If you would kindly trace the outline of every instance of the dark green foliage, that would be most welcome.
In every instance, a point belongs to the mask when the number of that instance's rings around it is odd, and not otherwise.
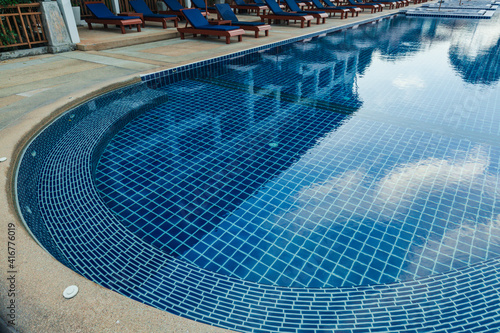
[[[2,27],[0,27],[0,43],[5,46],[7,45],[16,43],[16,38],[17,34],[14,31],[6,29],[4,33]]]

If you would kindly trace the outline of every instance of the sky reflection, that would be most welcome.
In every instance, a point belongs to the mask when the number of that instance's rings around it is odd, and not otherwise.
[[[498,49],[500,33],[486,31],[498,26],[498,19],[486,22],[398,17],[259,53],[243,65],[232,64],[213,77],[189,80],[164,87],[170,102],[148,114],[124,130],[123,137],[134,137],[134,133],[153,131],[159,142],[133,158],[141,160],[153,154],[168,156],[168,169],[157,175],[160,180],[147,182],[138,177],[136,186],[150,187],[155,195],[148,209],[167,211],[149,220],[144,216],[136,217],[141,222],[132,225],[138,236],[170,253],[209,270],[261,283],[298,287],[330,287],[386,283],[437,274],[500,256],[499,201],[500,125],[498,71]],[[161,139],[164,129],[168,129],[168,138]],[[127,173],[126,181],[137,181]],[[109,196],[111,204],[119,199]],[[120,161],[110,158],[114,164],[120,165]]]

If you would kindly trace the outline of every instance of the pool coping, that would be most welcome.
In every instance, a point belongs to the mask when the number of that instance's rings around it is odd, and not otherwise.
[[[305,40],[310,38],[319,37],[325,34],[342,31],[359,27],[359,26],[367,24],[373,24],[385,19],[398,15],[403,15],[405,11],[401,10],[397,12],[387,13],[373,18],[355,22],[340,26],[326,29],[307,34],[302,35],[281,41],[262,45],[222,56],[214,57],[183,65],[176,67],[139,75],[142,81],[149,85],[153,84],[154,88],[154,81],[168,78],[170,79],[159,84],[167,84],[181,80],[189,77],[190,72],[196,72],[198,68],[206,66],[225,62],[226,61],[279,46],[286,45],[299,41]]]

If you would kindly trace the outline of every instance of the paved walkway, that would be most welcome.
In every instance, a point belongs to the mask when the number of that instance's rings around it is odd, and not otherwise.
[[[385,10],[381,13],[371,15],[368,10],[356,17],[341,21],[338,17],[328,19],[326,24],[300,29],[297,24],[273,26],[269,37],[255,39],[251,33],[247,34],[241,43],[235,41],[228,45],[222,40],[189,37],[181,41],[171,26],[165,31],[158,26],[147,27],[140,33],[133,30],[124,35],[114,28],[107,30],[97,27],[91,32],[85,27],[79,28],[81,41],[78,51],[22,58],[0,62],[0,157],[7,157],[6,162],[0,162],[0,186],[2,190],[0,197],[0,209],[1,215],[0,238],[0,316],[6,321],[14,319],[18,332],[223,332],[225,330],[190,321],[141,304],[99,286],[75,273],[56,261],[37,244],[23,227],[14,209],[12,190],[15,163],[25,142],[46,123],[65,110],[88,97],[139,80],[140,74],[149,73],[286,39],[347,24],[371,20],[394,13],[398,10]],[[62,293],[66,287],[75,284],[80,290],[75,298],[68,300],[63,298]],[[9,235],[13,236],[11,246],[15,252],[12,270],[8,268],[7,245]],[[239,16],[243,20],[255,19],[255,16]],[[7,309],[12,300],[15,306],[14,310]]]

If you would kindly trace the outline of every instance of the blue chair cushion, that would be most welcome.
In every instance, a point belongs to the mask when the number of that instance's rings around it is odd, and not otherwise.
[[[219,14],[223,20],[230,20],[235,23],[239,21],[237,17],[234,13],[229,5],[225,3],[221,4],[216,4],[216,9]]]
[[[312,0],[312,1],[314,5],[315,6],[319,9],[327,8],[318,0]]]
[[[180,3],[175,0],[163,0],[165,3],[171,10],[176,11],[180,11],[182,9],[186,9]]]
[[[298,6],[296,1],[294,0],[285,0],[285,1],[287,5],[290,9],[292,11],[297,12],[301,11],[300,7]]]
[[[236,5],[241,6],[252,6],[259,7],[263,5],[265,4],[256,4],[258,3],[251,4],[245,3],[244,0],[234,0],[236,4]]]
[[[153,14],[154,14],[148,6],[143,0],[134,0],[129,2],[135,12],[144,14],[146,17],[146,15],[149,16]]]
[[[184,16],[193,27],[197,29],[212,30],[223,31],[227,31],[239,29],[239,27],[235,26],[214,25],[210,25],[199,9],[188,9],[183,11]]]
[[[251,22],[237,21],[239,22],[235,22],[240,26],[258,26],[265,25],[265,23],[261,22]]]
[[[266,3],[269,8],[274,14],[279,15],[284,15],[285,12],[281,9],[278,3],[274,0],[265,0]]]
[[[208,26],[209,24],[205,17],[202,15],[200,10],[198,9],[187,9],[183,11],[183,13],[185,17],[192,26],[196,28],[199,28],[203,26]]]
[[[92,13],[95,17],[103,19],[106,18],[106,19],[111,18],[116,16],[108,9],[108,7],[103,3],[89,3],[85,5],[87,6],[87,7]]]
[[[234,23],[240,26],[256,26],[265,25],[265,23],[261,22],[250,22],[240,21],[234,13],[229,5],[225,3],[221,4],[217,4],[215,5],[217,10],[219,14],[223,20],[231,20],[233,24]]]
[[[199,29],[209,30],[222,31],[227,31],[240,29],[239,26],[235,26],[217,25],[213,25],[207,24],[209,25],[199,27]]]
[[[215,7],[211,7],[206,4],[204,0],[191,0],[195,7],[201,9],[206,9],[204,8],[211,9],[215,10]]]
[[[125,20],[138,19],[141,17],[127,16],[119,16],[115,15],[108,9],[104,3],[89,3],[85,5],[87,6],[87,7],[93,14],[93,15],[99,19],[108,20]]]

